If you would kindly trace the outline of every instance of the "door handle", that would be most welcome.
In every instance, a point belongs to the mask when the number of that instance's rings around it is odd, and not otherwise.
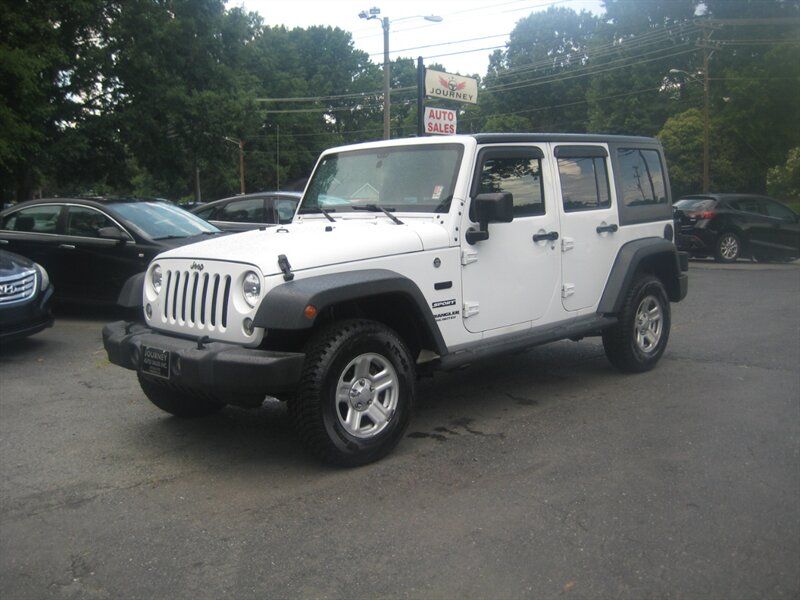
[[[4,239],[0,239],[0,244],[6,245],[9,244],[9,241]]]
[[[61,243],[58,247],[62,249],[67,249],[72,250],[76,249],[76,246],[72,244]]]
[[[612,224],[608,225],[601,225],[596,228],[596,232],[599,234],[607,232],[612,233],[616,232],[619,228],[617,224]]]
[[[547,240],[554,241],[558,239],[559,235],[557,231],[552,231],[547,233],[541,234],[533,234],[532,238],[534,242],[538,242]]]

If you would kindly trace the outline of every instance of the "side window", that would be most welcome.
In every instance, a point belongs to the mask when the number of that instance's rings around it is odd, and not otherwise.
[[[257,223],[265,221],[264,208],[264,198],[251,198],[229,202],[215,214],[215,220],[221,221],[234,222]]]
[[[774,218],[780,219],[784,221],[791,222],[795,222],[795,215],[790,209],[778,203],[766,200],[761,200],[760,202],[763,206],[767,215]]]
[[[605,157],[594,157],[558,158],[558,163],[563,203],[565,212],[600,209],[611,207],[607,168]]]
[[[619,148],[618,154],[622,192],[622,201],[625,206],[636,206],[666,204],[666,188],[659,154],[655,149]]]
[[[743,199],[729,202],[729,203],[734,209],[745,212],[756,214],[765,214],[764,212],[757,202],[753,199]]]
[[[494,156],[490,154],[483,162],[481,168],[478,193],[509,192],[513,195],[513,208],[515,217],[535,216],[545,214],[544,193],[543,187],[541,159],[529,155],[513,156]]]
[[[67,221],[65,235],[96,238],[100,237],[98,232],[100,228],[109,227],[119,228],[113,222],[100,212],[91,208],[75,206],[69,206],[67,209]]]
[[[57,233],[58,221],[62,206],[60,205],[41,205],[23,209],[6,216],[2,224],[2,229],[12,231],[42,233]]]
[[[195,215],[205,220],[209,220],[214,212],[216,207],[208,207],[196,212]]]
[[[275,198],[273,202],[274,209],[279,223],[281,224],[290,223],[294,215],[298,201],[292,200]]]

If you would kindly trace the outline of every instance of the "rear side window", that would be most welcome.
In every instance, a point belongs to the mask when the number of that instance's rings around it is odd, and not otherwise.
[[[287,199],[275,198],[273,204],[278,222],[281,224],[289,223],[292,221],[297,205],[298,201]]]
[[[677,201],[674,205],[675,208],[685,211],[700,211],[713,209],[716,205],[716,201],[712,199],[696,198],[685,198]]]
[[[618,152],[618,157],[620,172],[618,176],[622,186],[622,203],[628,207],[663,204],[667,204],[667,197],[664,176],[658,152],[652,149],[620,148]]]
[[[489,155],[483,162],[480,174],[479,193],[510,192],[513,196],[513,209],[515,217],[541,215],[545,213],[544,194],[542,177],[541,158],[526,156],[493,156]]]
[[[217,207],[212,206],[193,213],[204,220],[209,220]]]
[[[5,217],[1,229],[21,232],[44,233],[49,233],[53,234],[57,233],[58,221],[61,210],[61,205],[40,205],[23,209],[15,212]]]
[[[558,164],[563,203],[565,212],[602,209],[611,207],[608,176],[605,158],[598,156],[589,156],[585,157],[558,157]]]
[[[215,214],[215,220],[230,222],[243,222],[247,223],[264,222],[264,198],[249,199],[234,201],[227,204]]]

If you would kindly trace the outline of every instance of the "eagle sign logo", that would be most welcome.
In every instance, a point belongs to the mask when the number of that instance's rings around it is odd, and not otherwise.
[[[466,86],[466,82],[456,83],[455,78],[451,76],[449,80],[444,78],[440,76],[439,81],[441,85],[453,92],[461,90]]]

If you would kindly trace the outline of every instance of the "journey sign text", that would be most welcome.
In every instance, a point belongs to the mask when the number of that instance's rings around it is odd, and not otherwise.
[[[447,73],[433,70],[426,69],[425,74],[425,94],[430,97],[446,99],[475,104],[477,104],[477,80]]]

